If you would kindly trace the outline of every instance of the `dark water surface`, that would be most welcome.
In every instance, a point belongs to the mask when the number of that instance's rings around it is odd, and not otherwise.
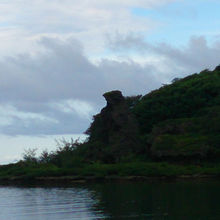
[[[102,219],[135,219],[158,220],[162,219],[167,220],[179,220],[183,219],[192,220],[220,220],[220,180],[196,180],[192,181],[188,180],[187,181],[165,182],[137,182],[128,183],[124,182],[118,183],[102,183],[80,184],[69,187],[26,187],[0,186],[0,220],[68,220],[81,219],[85,220]]]

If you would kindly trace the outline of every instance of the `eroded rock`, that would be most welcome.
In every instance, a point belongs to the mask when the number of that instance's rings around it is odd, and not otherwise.
[[[108,92],[103,95],[107,101],[107,105],[102,109],[100,113],[94,116],[94,120],[87,132],[90,136],[89,141],[91,145],[98,142],[102,149],[101,150],[107,149],[108,153],[112,152],[111,153],[112,160],[119,161],[122,156],[125,156],[134,152],[138,144],[138,127],[136,119],[130,109],[128,104],[120,91],[119,90]]]

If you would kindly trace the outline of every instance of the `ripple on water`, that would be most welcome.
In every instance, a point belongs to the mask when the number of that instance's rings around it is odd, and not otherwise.
[[[99,211],[95,211],[91,208],[94,206],[95,200],[91,198],[91,192],[85,189],[73,188],[27,188],[5,187],[1,187],[0,190],[0,219],[15,220],[43,220],[50,219],[57,220],[66,219],[64,220],[73,219],[84,219],[88,220],[99,219],[103,219],[104,217],[103,213]]]

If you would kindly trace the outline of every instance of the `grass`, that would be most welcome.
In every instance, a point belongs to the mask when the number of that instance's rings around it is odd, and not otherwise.
[[[182,165],[172,164],[165,162],[136,162],[134,163],[105,164],[98,163],[90,164],[86,164],[82,167],[70,168],[60,168],[53,165],[38,165],[31,165],[19,164],[19,163],[11,165],[0,166],[0,180],[17,178],[24,179],[34,179],[37,177],[56,177],[75,176],[83,178],[88,177],[95,177],[93,178],[101,177],[103,178],[111,176],[118,178],[130,176],[153,177],[176,177],[184,175],[211,175],[220,176],[220,164],[204,164],[199,166],[197,165]]]

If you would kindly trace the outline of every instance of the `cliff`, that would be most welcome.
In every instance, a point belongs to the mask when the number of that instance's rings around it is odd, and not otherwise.
[[[101,111],[100,113],[94,116],[93,122],[89,128],[86,133],[90,135],[88,143],[91,147],[96,153],[95,157],[100,160],[106,162],[119,162],[122,158],[127,156],[138,151],[140,144],[138,133],[138,124],[136,119],[130,108],[129,102],[123,97],[121,91],[115,91],[108,92],[103,95],[106,100],[107,104]]]

